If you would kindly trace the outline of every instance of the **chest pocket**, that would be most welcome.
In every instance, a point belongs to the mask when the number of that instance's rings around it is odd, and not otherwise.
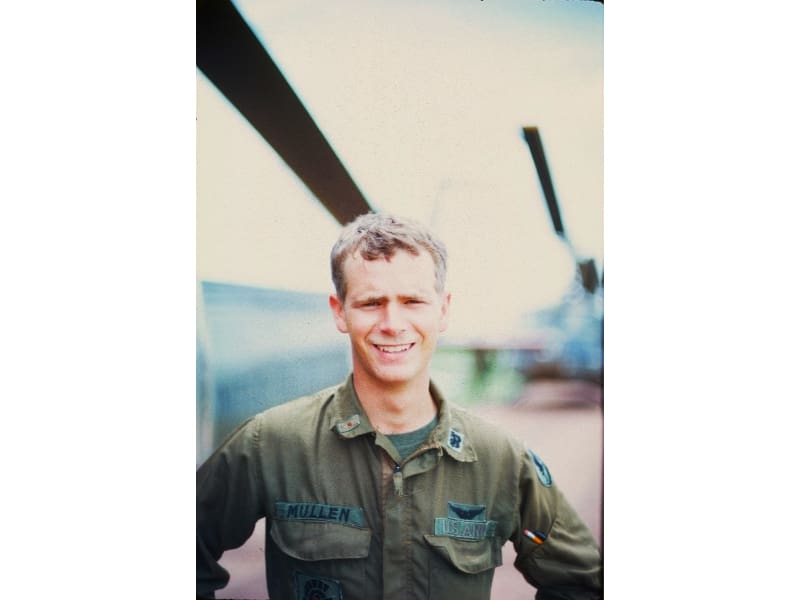
[[[337,588],[337,594],[330,597],[348,599],[357,597],[358,590],[363,587],[365,575],[365,560],[370,553],[371,530],[333,523],[292,520],[273,520],[269,532],[272,541],[282,553],[281,557],[268,557],[279,569],[281,597],[301,599],[309,597],[303,586],[309,582],[320,582],[327,587]]]
[[[429,598],[457,598],[461,600],[489,598],[494,569],[502,564],[502,556],[500,539],[495,537],[477,540],[467,540],[427,534],[424,538],[433,551],[431,555],[429,594]]]
[[[277,520],[272,522],[270,533],[273,540],[284,553],[296,559],[307,561],[314,561],[338,559],[367,558],[372,533],[368,530],[334,523],[326,523],[299,521],[287,521]]]

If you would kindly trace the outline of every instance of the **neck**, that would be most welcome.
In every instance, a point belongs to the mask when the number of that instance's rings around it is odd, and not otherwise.
[[[393,434],[410,432],[425,426],[435,417],[438,409],[430,393],[428,378],[392,388],[384,385],[376,386],[370,381],[359,377],[354,372],[354,386],[359,399],[373,427],[384,434]]]

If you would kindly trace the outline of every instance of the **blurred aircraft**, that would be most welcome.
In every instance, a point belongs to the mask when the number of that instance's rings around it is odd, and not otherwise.
[[[583,378],[603,383],[603,277],[599,276],[594,258],[579,257],[565,230],[538,127],[523,127],[523,136],[530,150],[555,232],[568,248],[576,267],[573,283],[557,305],[524,316],[524,325],[542,333],[547,338],[543,351],[530,353],[523,359],[521,367],[529,377],[560,377]]]
[[[320,333],[319,318],[329,318],[324,297],[200,281],[198,288],[197,366],[197,456],[201,462],[241,420],[265,407],[266,389],[273,404],[339,382],[350,369],[345,340]],[[196,18],[196,66],[270,145],[339,224],[344,224],[372,208],[278,67],[233,4],[227,0],[198,0]],[[602,378],[602,278],[598,278],[595,260],[577,257],[564,229],[537,128],[528,126],[522,130],[533,157],[556,234],[565,242],[576,260],[576,280],[558,305],[524,316],[516,332],[481,340],[450,340],[450,344],[474,352],[476,373],[487,373],[499,352],[510,352],[513,364],[528,377],[548,376]]]
[[[599,275],[594,259],[579,256],[567,235],[556,196],[541,137],[537,126],[522,127],[522,135],[530,150],[554,231],[566,246],[575,263],[575,276],[558,303],[543,309],[523,314],[512,331],[499,332],[492,336],[450,338],[444,342],[443,346],[471,348],[475,356],[475,370],[479,377],[487,375],[500,355],[527,379],[562,378],[583,379],[599,383],[603,382],[603,279]]]

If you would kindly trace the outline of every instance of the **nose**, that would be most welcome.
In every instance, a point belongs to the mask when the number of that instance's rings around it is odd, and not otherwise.
[[[384,307],[379,325],[381,332],[390,335],[396,335],[403,332],[405,328],[400,308],[395,302],[388,302]]]

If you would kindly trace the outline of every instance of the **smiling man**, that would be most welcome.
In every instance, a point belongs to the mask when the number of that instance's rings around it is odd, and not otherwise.
[[[446,329],[450,296],[443,290],[446,252],[440,242],[418,230],[419,243],[396,220],[373,215],[357,221],[345,231],[332,253],[332,272],[337,294],[330,297],[330,303],[339,332],[349,334],[351,342],[354,386],[370,421],[378,431],[391,434],[410,432],[426,424],[437,415],[437,407],[430,393],[429,367],[439,333]],[[390,235],[395,235],[397,241],[392,245]]]
[[[386,215],[368,214],[346,226],[331,253],[332,276],[336,292],[329,301],[337,329],[350,337],[353,373],[343,384],[262,412],[239,427],[197,472],[197,594],[208,598],[227,583],[228,574],[217,562],[223,552],[247,541],[257,520],[265,516],[267,535],[265,553],[269,594],[275,600],[343,599],[384,599],[489,600],[494,569],[501,564],[501,546],[510,539],[518,553],[515,565],[537,590],[537,600],[600,598],[600,552],[589,531],[559,491],[547,467],[530,449],[464,410],[448,403],[430,380],[429,366],[439,334],[446,329],[451,296],[445,290],[447,255],[443,244],[418,223]]]

